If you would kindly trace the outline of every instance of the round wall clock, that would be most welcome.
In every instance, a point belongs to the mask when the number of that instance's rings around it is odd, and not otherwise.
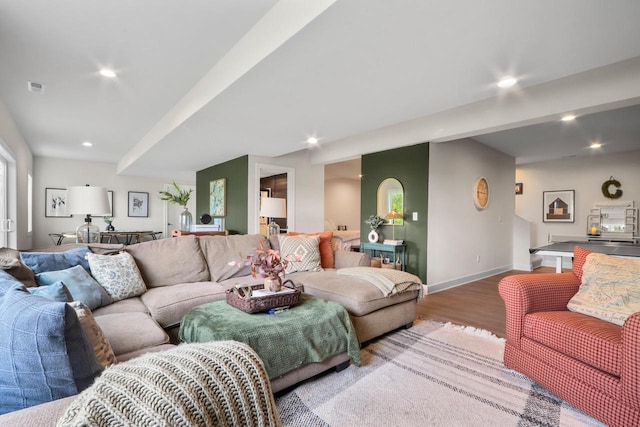
[[[478,209],[484,209],[488,206],[489,198],[489,186],[487,181],[485,177],[480,177],[475,181],[473,191],[473,197],[475,205]]]

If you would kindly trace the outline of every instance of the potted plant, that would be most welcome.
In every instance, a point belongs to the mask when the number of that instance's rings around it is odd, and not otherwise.
[[[277,292],[281,290],[287,266],[293,256],[282,257],[280,251],[271,249],[266,249],[266,251],[260,243],[260,248],[256,250],[256,255],[248,255],[244,262],[231,261],[229,264],[238,266],[245,265],[250,265],[252,277],[256,278],[259,275],[265,279],[264,284],[264,288],[270,291]]]
[[[107,216],[106,215],[103,219],[104,221],[107,225],[105,228],[106,231],[115,231],[115,227],[112,225],[113,217]]]
[[[192,189],[186,190],[181,189],[174,181],[173,185],[176,191],[175,193],[168,191],[161,191],[161,200],[176,204],[183,207],[183,211],[180,215],[180,225],[179,227],[180,231],[189,231],[192,223],[192,215],[188,210],[187,205],[193,191]]]
[[[378,242],[379,236],[377,230],[380,226],[386,222],[386,220],[380,216],[376,215],[370,215],[368,219],[364,222],[369,225],[371,230],[368,236],[368,240],[372,243]]]

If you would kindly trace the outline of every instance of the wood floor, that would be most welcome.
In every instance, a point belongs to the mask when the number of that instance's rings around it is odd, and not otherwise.
[[[418,318],[423,318],[441,322],[450,322],[457,325],[473,326],[477,328],[489,330],[499,337],[505,337],[505,311],[504,304],[498,293],[498,283],[504,277],[515,274],[527,273],[513,270],[440,292],[428,295],[418,302],[417,311]],[[533,273],[552,273],[556,269],[549,267],[541,267],[534,270]]]

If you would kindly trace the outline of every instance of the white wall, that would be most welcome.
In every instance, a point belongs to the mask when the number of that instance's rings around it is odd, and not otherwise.
[[[470,139],[464,139],[443,143],[430,144],[429,167],[429,194],[427,280],[430,292],[447,288],[511,269],[512,265],[512,250],[513,216],[515,208],[514,191],[515,159]],[[483,211],[476,210],[473,199],[473,184],[479,176],[485,176],[490,186],[489,206]]]
[[[45,188],[49,187],[60,188],[65,188],[69,186],[88,184],[94,186],[103,186],[114,192],[114,219],[113,224],[116,229],[123,231],[144,230],[163,231],[164,226],[165,202],[160,200],[158,193],[164,189],[164,185],[173,182],[172,178],[149,178],[133,176],[122,176],[116,175],[116,164],[69,160],[36,156],[34,160],[34,231],[33,248],[42,248],[54,244],[47,234],[75,230],[77,226],[83,223],[84,215],[75,215],[71,218],[57,218],[45,217]],[[128,191],[149,192],[149,217],[128,217]],[[96,218],[92,221],[103,230],[107,224],[100,218]],[[193,184],[177,182],[180,184]]]
[[[548,244],[548,234],[586,236],[587,222],[587,215],[594,202],[609,200],[602,195],[601,185],[612,176],[622,184],[623,195],[619,200],[634,200],[637,207],[640,202],[640,150],[626,153],[562,159],[554,161],[535,163],[518,166],[516,170],[516,182],[523,182],[523,194],[516,196],[516,214],[530,221],[532,225],[532,247]],[[543,206],[542,199],[543,191],[553,191],[556,190],[575,190],[575,223],[543,223]],[[544,265],[554,266],[553,260],[545,258]]]
[[[358,230],[361,228],[360,219],[360,207],[361,185],[360,180],[343,178],[338,178],[325,181],[324,192],[324,201],[325,209],[324,214],[325,218],[330,219],[337,225],[346,225],[348,230]]]
[[[32,247],[32,236],[28,232],[27,216],[28,204],[27,177],[29,172],[33,170],[33,158],[32,153],[26,142],[17,127],[5,105],[0,99],[0,138],[7,146],[15,157],[17,197],[13,201],[10,197],[8,206],[10,218],[15,221],[16,231],[11,233],[9,237],[9,246],[19,249],[28,249]],[[35,221],[35,211],[34,213],[34,223]]]
[[[259,178],[256,174],[256,164],[274,165],[293,169],[295,173],[294,204],[295,213],[293,225],[295,229],[290,231],[309,232],[316,232],[324,229],[324,203],[323,199],[324,189],[324,166],[311,164],[309,150],[302,150],[287,155],[274,158],[255,156],[250,155],[248,161],[249,176],[248,181],[248,234],[258,233],[257,220],[259,193]]]

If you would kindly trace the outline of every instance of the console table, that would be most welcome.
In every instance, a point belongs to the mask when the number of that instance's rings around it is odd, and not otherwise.
[[[393,262],[400,258],[401,263],[401,267],[402,271],[405,271],[406,265],[406,243],[399,245],[392,245],[380,243],[362,242],[360,244],[360,251],[368,253],[371,257],[375,257],[381,254],[387,253],[393,255]]]
[[[100,243],[122,243],[126,245],[142,242],[145,237],[149,237],[153,240],[157,240],[162,233],[163,232],[145,231],[102,231],[100,234]],[[63,232],[61,233],[49,233],[49,236],[53,241],[55,245],[61,245],[65,239],[73,239],[75,242],[76,236],[76,232]]]

